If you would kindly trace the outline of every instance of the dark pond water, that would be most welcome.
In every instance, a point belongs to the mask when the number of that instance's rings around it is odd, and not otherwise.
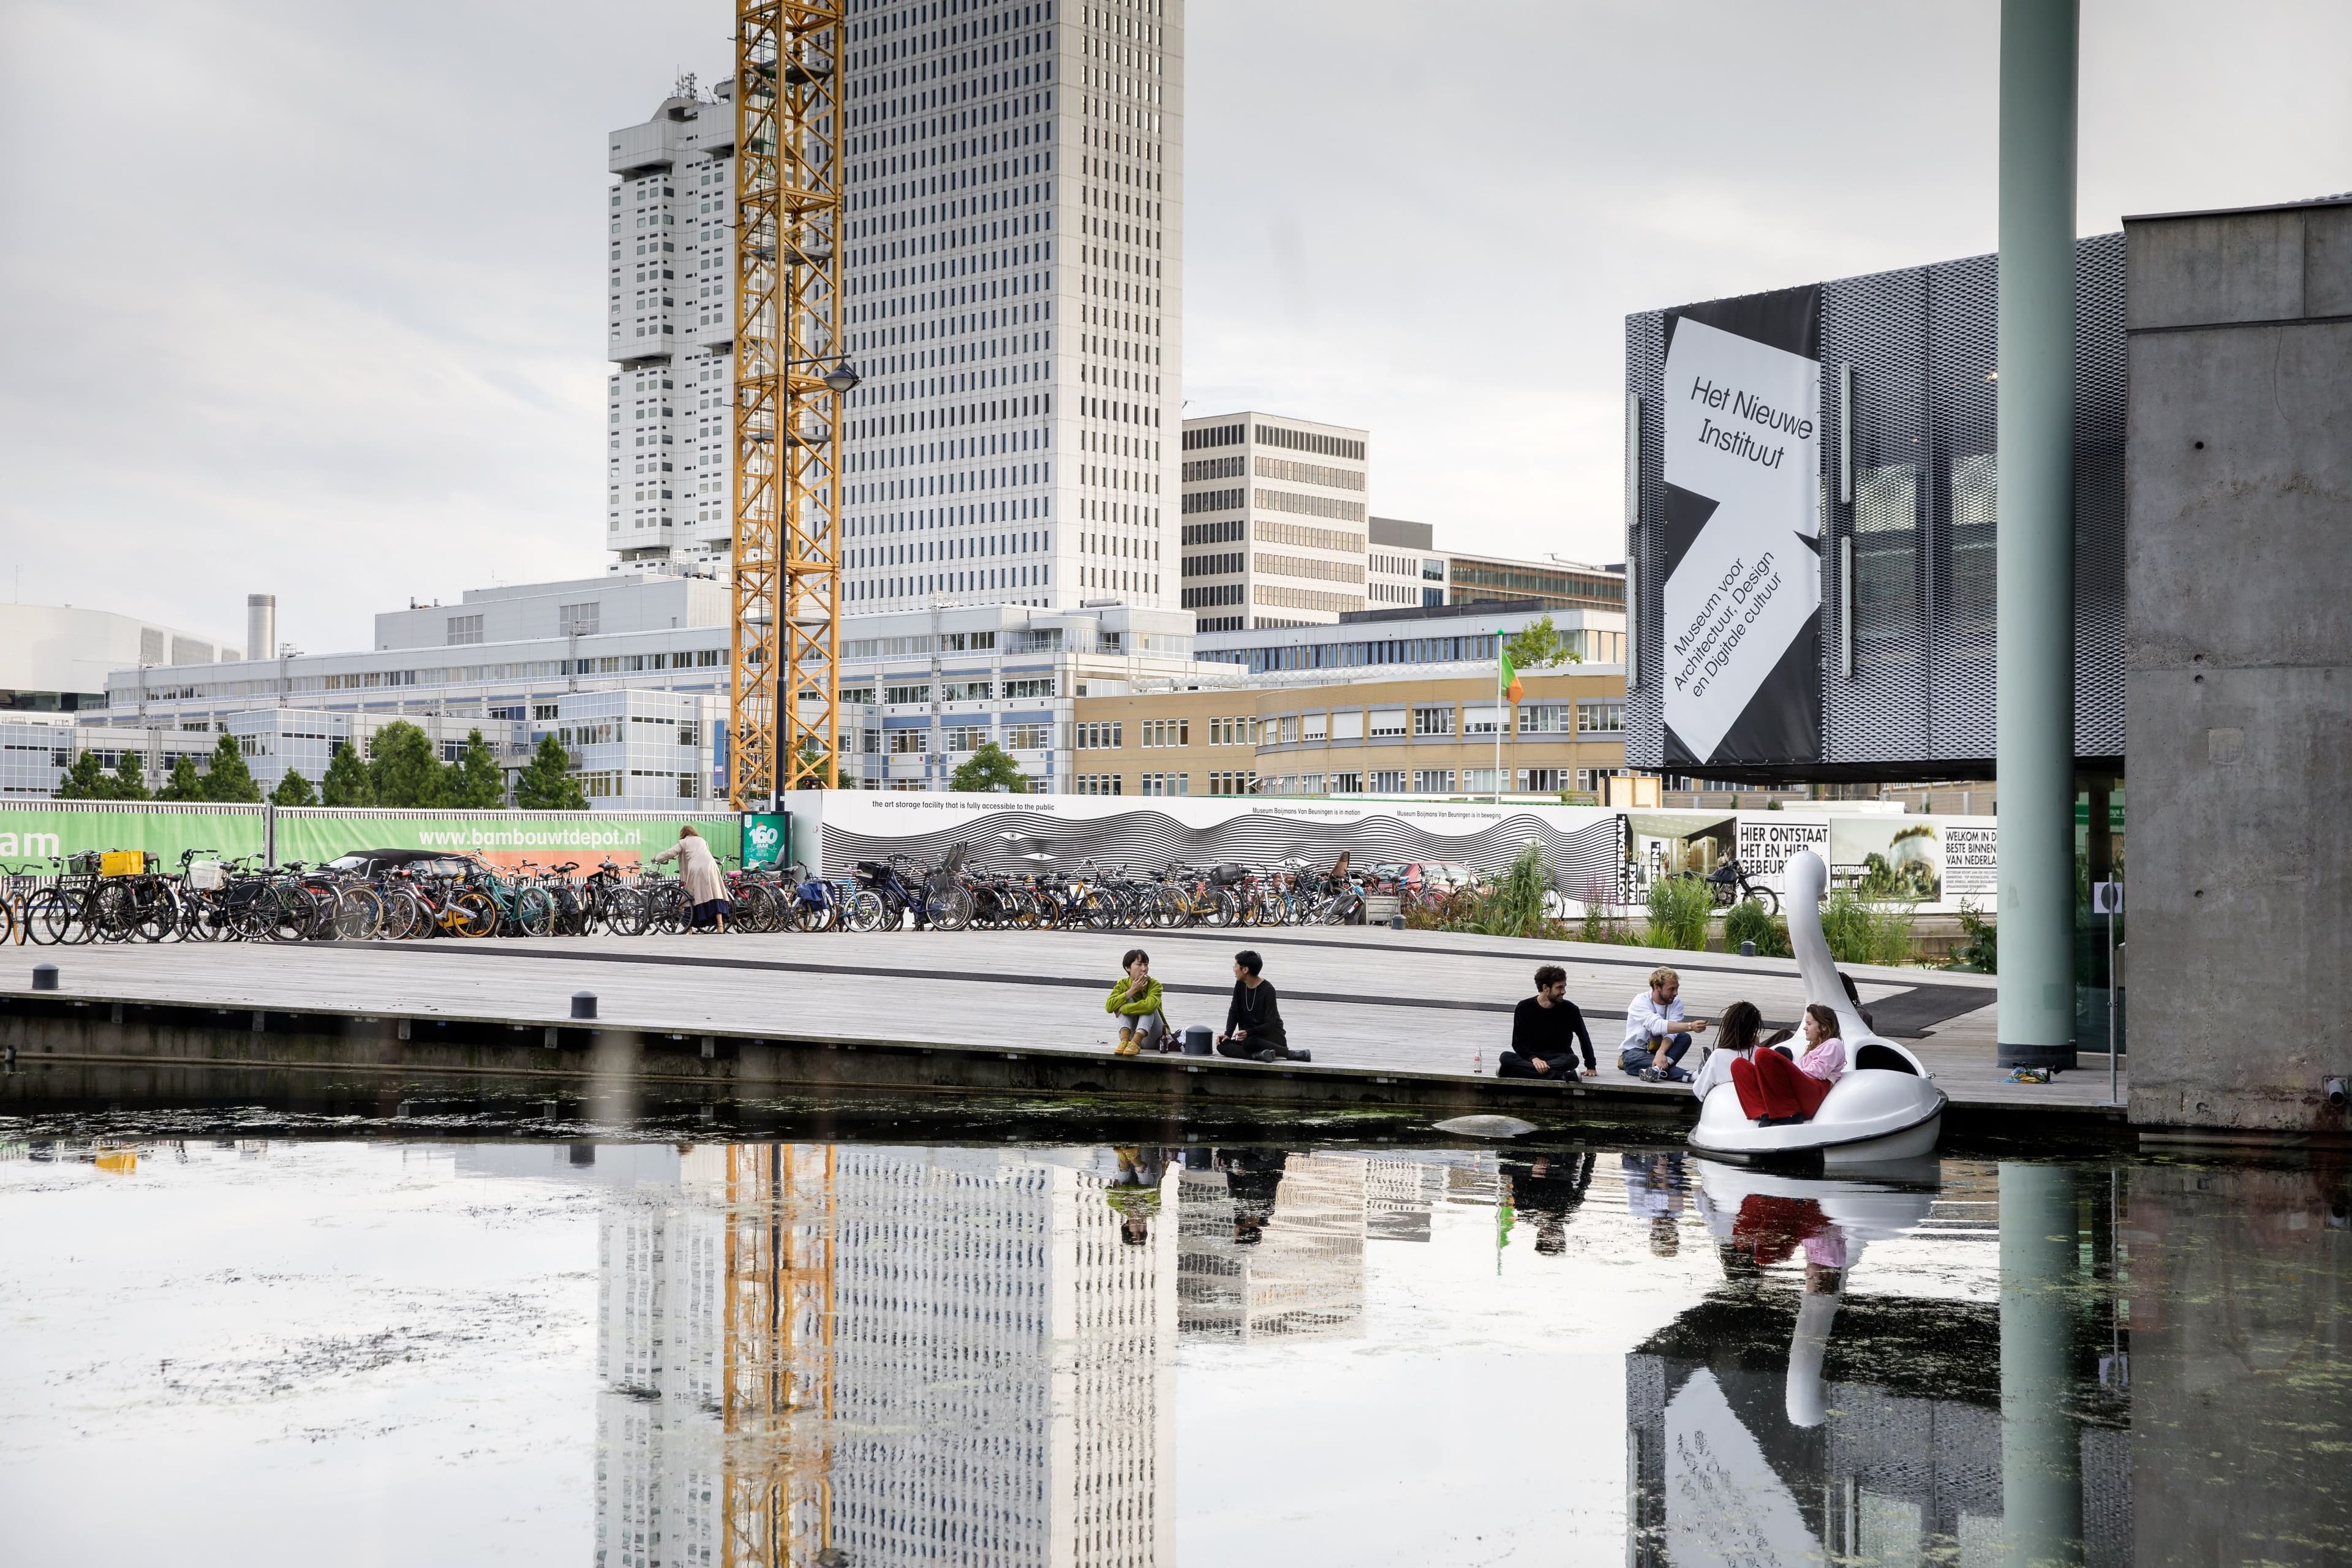
[[[2167,1163],[1931,1162],[1881,1181],[1779,1179],[1609,1143],[1412,1148],[1339,1142],[1097,1144],[638,1141],[608,1125],[569,1140],[405,1135],[397,1126],[239,1138],[123,1117],[0,1122],[0,1561],[215,1563],[1062,1564],[2343,1563],[2352,1560],[2352,1192],[2341,1169]]]

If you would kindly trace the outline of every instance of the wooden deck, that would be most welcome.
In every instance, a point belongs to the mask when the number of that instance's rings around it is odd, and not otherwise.
[[[63,996],[225,1008],[564,1023],[574,991],[594,992],[605,1027],[692,1035],[700,1031],[921,1045],[981,1051],[1108,1052],[1114,1032],[1101,1002],[1129,946],[1149,948],[1175,1025],[1222,1026],[1236,949],[1256,947],[1279,991],[1293,1045],[1312,1049],[1315,1066],[1446,1076],[1492,1076],[1515,1001],[1530,993],[1537,963],[1560,963],[1592,1032],[1604,1084],[1642,1091],[1613,1065],[1624,1010],[1661,961],[1677,967],[1690,1012],[1711,1019],[1733,1000],[1749,999],[1776,1025],[1796,1019],[1803,994],[1790,961],[1374,929],[1259,931],[878,933],[870,935],[604,938],[357,944],[172,944],[16,950],[0,994],[21,994],[35,962],[58,964]],[[1913,1046],[1957,1105],[2091,1111],[2109,1100],[2104,1055],[2049,1085],[2010,1085],[1994,1064],[1994,980],[1933,971],[1856,968],[1851,972],[1881,1031]]]

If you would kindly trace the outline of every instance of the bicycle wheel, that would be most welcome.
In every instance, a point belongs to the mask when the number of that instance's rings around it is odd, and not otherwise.
[[[179,910],[166,891],[161,889],[149,889],[135,897],[132,934],[137,941],[158,944],[176,933],[181,926]]]
[[[1780,912],[1780,900],[1778,894],[1769,889],[1761,887],[1750,887],[1746,895],[1745,901],[1755,903],[1769,916],[1777,916]]]
[[[446,926],[454,936],[476,939],[487,938],[498,931],[502,918],[498,906],[487,894],[478,889],[467,889],[456,893],[449,901],[445,917]]]
[[[843,911],[845,922],[849,931],[862,934],[881,931],[888,914],[880,894],[871,889],[861,889],[851,895]]]
[[[430,928],[425,910],[421,901],[412,890],[404,888],[381,896],[382,915],[379,925],[379,935],[385,940],[405,941]]]
[[[348,887],[337,889],[331,917],[333,934],[338,940],[353,941],[372,940],[378,934],[383,923],[384,909],[381,899],[371,888]]]
[[[514,926],[524,935],[536,937],[550,935],[555,927],[556,903],[552,895],[543,888],[527,887],[520,889],[515,897],[513,914]]]
[[[616,934],[633,937],[643,935],[650,925],[651,910],[647,896],[640,890],[626,887],[613,887],[605,892],[602,905],[603,917],[608,929]]]
[[[79,904],[57,889],[41,889],[28,896],[24,904],[24,916],[26,936],[35,945],[48,946],[79,940],[71,934],[79,924]]]
[[[270,940],[282,942],[300,942],[317,929],[319,916],[318,900],[310,889],[294,883],[281,883],[267,890],[263,902],[264,934]]]
[[[975,908],[971,892],[959,886],[930,892],[927,900],[927,911],[932,926],[942,931],[961,931],[971,923]]]
[[[1201,905],[1196,908],[1200,924],[1217,929],[1229,928],[1239,921],[1240,906],[1233,892],[1227,888],[1216,887],[1208,889]]]

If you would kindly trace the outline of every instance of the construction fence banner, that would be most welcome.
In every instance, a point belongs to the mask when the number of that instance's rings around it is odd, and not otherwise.
[[[191,850],[223,858],[264,853],[268,808],[260,805],[193,805],[43,800],[35,805],[0,804],[0,868],[47,873],[49,858],[112,850],[142,851],[156,858],[166,869],[177,868],[183,855]]]
[[[286,808],[276,811],[276,857],[281,863],[296,859],[313,865],[361,849],[442,849],[453,855],[477,855],[493,865],[515,869],[528,864],[542,868],[569,861],[591,870],[608,858],[628,871],[677,842],[682,826],[692,826],[723,863],[739,859],[741,853],[740,818],[733,813],[530,813],[505,811],[455,812],[352,808]]]
[[[1996,817],[1882,813],[1807,812],[1800,809],[1760,813],[1643,812],[1628,815],[1634,858],[1642,880],[1682,871],[1711,873],[1735,852],[1748,880],[1782,894],[1789,860],[1799,850],[1809,850],[1824,859],[1832,889],[1848,889],[1871,900],[1910,904],[1922,913],[1956,913],[1963,905],[1990,913],[1997,893],[1998,830]]]
[[[1328,870],[1344,852],[1355,867],[1420,864],[1440,877],[1499,874],[1530,841],[1540,845],[1557,889],[1573,900],[1590,885],[1612,884],[1623,852],[1621,813],[1547,803],[1490,803],[1307,797],[1141,797],[916,792],[796,791],[788,801],[794,856],[830,875],[842,875],[858,861],[902,854],[934,864],[954,847],[966,846],[974,868],[1002,874],[1131,870],[1144,875],[1177,862],[1202,869],[1228,861],[1263,868],[1288,859]]]

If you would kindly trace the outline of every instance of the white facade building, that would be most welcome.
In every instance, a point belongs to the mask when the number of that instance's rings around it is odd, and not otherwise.
[[[84,713],[81,745],[119,751],[111,726],[196,731],[207,750],[217,730],[240,735],[257,780],[269,789],[290,764],[316,784],[333,745],[401,719],[425,726],[448,754],[478,725],[511,773],[544,734],[556,733],[598,808],[674,809],[679,800],[725,795],[730,601],[716,582],[648,569],[622,575],[468,591],[457,605],[416,605],[378,616],[373,647],[363,651],[113,671],[103,710]],[[853,787],[944,790],[964,754],[991,741],[1010,752],[1044,792],[1073,788],[1072,700],[1192,674],[1192,617],[1181,611],[1117,604],[1055,609],[993,604],[846,617],[843,626],[842,778]],[[74,748],[28,741],[27,760]],[[33,793],[37,770],[27,763],[24,790]]]
[[[1431,524],[1374,516],[1369,519],[1368,607],[1374,611],[1440,606],[1447,603],[1448,558],[1435,551]]]
[[[1369,569],[1367,433],[1362,430],[1247,412],[1185,421],[1182,438],[1181,604],[1198,615],[1202,632],[1331,624],[1342,615],[1367,609]]]
[[[0,605],[0,711],[72,711],[100,705],[110,671],[142,666],[205,664],[238,658],[238,649],[215,638],[110,612],[69,605]]]
[[[1050,610],[1108,598],[1147,607],[1175,604],[1175,411],[1181,406],[1182,0],[1129,0],[1089,7],[980,0],[959,8],[856,0],[847,22],[844,331],[848,357],[866,380],[844,407],[844,612],[1008,604]],[[617,568],[723,573],[730,537],[732,84],[703,98],[688,78],[647,122],[609,135],[608,313],[608,542]]]

